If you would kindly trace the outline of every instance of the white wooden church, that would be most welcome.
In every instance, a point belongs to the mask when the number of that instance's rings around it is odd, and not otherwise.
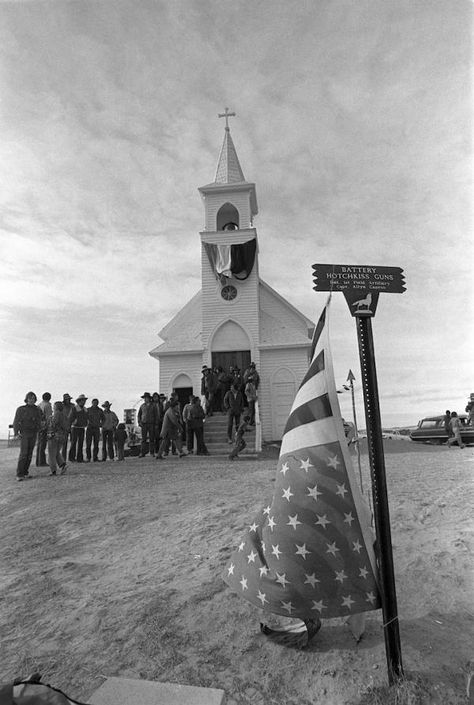
[[[202,365],[226,368],[237,365],[243,372],[251,361],[255,362],[260,378],[258,400],[262,440],[268,441],[281,439],[293,399],[307,368],[314,324],[259,277],[257,232],[253,224],[258,211],[255,184],[245,180],[228,125],[228,112],[226,107],[226,127],[214,181],[199,188],[205,210],[205,230],[200,233],[202,288],[158,334],[164,342],[148,353],[159,361],[159,390],[167,394],[175,389],[181,401],[187,401],[189,394],[200,394]]]

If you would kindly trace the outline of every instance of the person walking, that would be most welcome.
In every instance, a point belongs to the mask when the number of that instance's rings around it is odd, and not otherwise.
[[[66,432],[64,425],[63,406],[62,402],[58,401],[54,403],[53,414],[48,420],[47,436],[48,440],[48,455],[50,471],[50,475],[57,475],[58,468],[62,475],[67,471],[67,465],[65,459],[62,454],[62,449],[64,442],[64,436]]]
[[[248,430],[248,426],[250,421],[250,416],[247,411],[243,416],[235,435],[235,441],[233,449],[229,455],[229,459],[232,460],[236,459],[241,451],[245,449],[246,445],[247,445],[243,437],[245,432]]]
[[[91,401],[91,405],[87,410],[86,448],[86,458],[85,462],[91,462],[91,458],[94,462],[98,462],[99,445],[101,433],[101,429],[104,421],[104,412],[99,406],[99,400],[95,398]]]
[[[105,401],[102,405],[104,412],[104,419],[102,427],[102,462],[106,461],[108,456],[110,460],[114,460],[114,432],[119,423],[117,415],[110,409],[111,405],[109,401]]]
[[[48,442],[47,431],[48,424],[53,412],[52,406],[50,402],[51,395],[48,391],[42,394],[42,400],[38,405],[38,407],[41,411],[43,415],[43,423],[38,435],[36,458],[36,467],[43,467],[48,466],[46,459],[46,450]]]
[[[63,395],[63,408],[62,412],[64,419],[64,424],[65,434],[63,442],[62,454],[64,458],[67,458],[67,449],[68,439],[70,435],[71,431],[71,427],[75,420],[76,414],[76,410],[75,405],[71,404],[72,397],[67,393]]]
[[[461,437],[461,422],[456,412],[451,412],[451,417],[450,424],[452,432],[452,436],[448,439],[447,444],[450,449],[452,444],[457,443],[460,448],[465,448],[464,444]]]
[[[83,393],[76,399],[75,418],[71,426],[71,445],[69,453],[69,460],[73,462],[83,463],[83,448],[85,433],[88,423],[87,409],[85,407],[85,403],[88,399]]]
[[[41,411],[36,405],[37,397],[34,392],[28,392],[25,397],[24,404],[17,408],[13,423],[13,427],[14,435],[20,438],[20,452],[16,472],[17,480],[22,481],[29,477],[29,469],[38,433],[42,427],[43,421],[43,416]]]
[[[156,458],[158,460],[164,459],[164,453],[169,446],[170,443],[174,442],[179,454],[179,459],[185,455],[182,449],[182,433],[183,429],[179,412],[179,403],[177,399],[170,397],[169,407],[165,413],[162,428],[162,438]]]
[[[141,430],[141,447],[140,458],[145,457],[149,451],[151,456],[153,456],[155,449],[156,406],[153,404],[151,395],[149,392],[145,392],[141,397],[144,401],[138,411],[137,420]]]
[[[228,443],[233,444],[233,427],[235,423],[236,432],[240,422],[240,417],[244,408],[244,402],[242,393],[240,390],[240,382],[234,382],[224,398],[224,407],[228,415],[227,431]]]

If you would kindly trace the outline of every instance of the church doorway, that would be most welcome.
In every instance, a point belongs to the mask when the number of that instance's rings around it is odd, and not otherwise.
[[[220,351],[212,352],[212,367],[214,368],[220,366],[227,372],[230,366],[237,367],[240,369],[242,374],[250,364],[251,360],[251,355],[250,350],[239,350],[237,351]]]
[[[193,394],[193,387],[180,387],[172,389],[177,396],[181,411],[189,401],[189,397]]]

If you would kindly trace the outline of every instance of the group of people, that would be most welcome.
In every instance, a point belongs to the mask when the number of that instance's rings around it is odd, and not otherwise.
[[[213,412],[220,411],[226,413],[228,417],[227,435],[229,443],[233,443],[233,426],[238,431],[241,416],[245,410],[248,417],[248,425],[255,425],[255,407],[258,396],[258,390],[260,379],[255,363],[251,362],[242,375],[240,369],[236,366],[230,366],[227,373],[222,367],[209,368],[205,364],[202,368],[201,387],[201,394],[204,400],[206,416],[212,416]]]
[[[42,401],[37,405],[37,395],[33,392],[28,392],[25,397],[24,404],[16,410],[13,426],[14,435],[20,438],[20,453],[17,466],[17,479],[21,481],[28,478],[34,449],[36,444],[36,467],[50,467],[50,475],[63,474],[67,471],[67,460],[79,463],[105,461],[108,457],[113,461],[116,450],[118,460],[124,460],[124,448],[127,435],[125,424],[119,422],[117,415],[111,409],[111,402],[105,401],[100,407],[98,398],[92,399],[90,407],[86,407],[87,398],[83,393],[73,402],[72,397],[66,393],[61,401],[51,402],[51,393],[45,392],[42,396]],[[102,453],[99,459],[99,450],[100,440],[102,440]]]

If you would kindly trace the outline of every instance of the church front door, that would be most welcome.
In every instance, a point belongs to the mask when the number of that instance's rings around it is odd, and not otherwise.
[[[212,368],[221,367],[226,371],[228,371],[230,366],[237,367],[240,369],[242,374],[250,364],[251,360],[251,355],[250,350],[240,350],[238,351],[222,351],[212,352]]]

